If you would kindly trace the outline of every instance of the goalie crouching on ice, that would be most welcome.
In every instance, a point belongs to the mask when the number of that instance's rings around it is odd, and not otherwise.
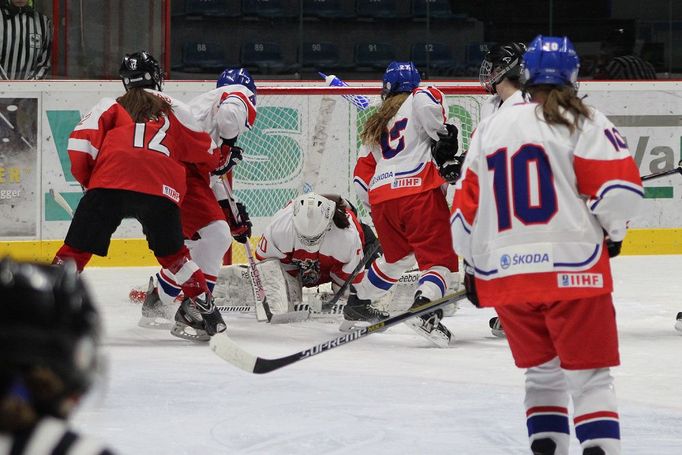
[[[352,283],[358,283],[363,277],[362,271],[352,278],[354,270],[363,260],[365,250],[377,240],[370,228],[359,221],[351,204],[338,195],[321,195],[310,192],[297,197],[276,213],[264,231],[256,251],[259,269],[270,307],[273,313],[285,313],[308,308],[303,304],[303,287],[314,288],[331,282],[332,292],[337,292],[347,280],[352,279]],[[216,289],[216,297],[230,304],[236,303],[253,305],[253,297],[248,279],[244,275],[249,273],[238,266],[223,268]],[[310,303],[312,311],[319,311],[323,301],[330,297],[329,293],[318,293],[314,303]]]

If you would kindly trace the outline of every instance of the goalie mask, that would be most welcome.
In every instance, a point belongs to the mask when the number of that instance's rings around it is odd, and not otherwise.
[[[571,41],[566,37],[545,37],[538,35],[531,43],[523,58],[523,66],[522,81],[525,87],[536,85],[571,85],[575,87],[579,70],[579,58]]]
[[[295,232],[301,243],[307,246],[312,246],[320,243],[326,232],[330,231],[336,204],[330,200],[315,193],[311,192],[300,196],[293,201],[293,223]]]
[[[68,263],[61,266],[16,262],[6,257],[0,263],[0,310],[3,316],[0,322],[0,376],[18,374],[32,367],[45,367],[54,372],[65,384],[62,398],[73,395],[81,395],[87,391],[96,375],[99,359],[97,350],[100,336],[100,318],[79,276],[74,264]]]
[[[511,81],[518,81],[520,76],[520,67],[523,55],[526,51],[526,46],[522,43],[510,43],[499,46],[493,46],[486,54],[479,70],[479,79],[481,84],[486,91],[491,94],[496,94],[496,85],[505,78]]]
[[[157,60],[150,54],[145,51],[130,54],[126,54],[123,58],[119,72],[119,75],[127,92],[131,88],[149,88],[161,91],[163,84],[163,74],[160,66]]]

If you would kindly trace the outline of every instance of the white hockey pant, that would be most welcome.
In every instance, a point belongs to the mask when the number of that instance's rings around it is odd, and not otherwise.
[[[185,243],[189,250],[192,260],[197,264],[204,274],[210,291],[213,291],[222,263],[223,258],[231,243],[232,239],[227,221],[219,220],[211,223],[197,231],[200,237],[198,240],[186,240]],[[180,292],[180,288],[171,272],[163,268],[157,275],[159,296],[162,301],[167,304],[173,303]]]
[[[529,368],[526,372],[526,394],[525,401],[528,432],[531,444],[535,439],[550,438],[557,444],[555,455],[568,455],[570,427],[568,413],[569,396],[573,399],[575,433],[583,449],[594,446],[601,447],[607,455],[620,455],[620,433],[615,394],[609,368],[578,370],[565,370],[561,368],[559,358],[557,357],[550,361],[536,367]]]

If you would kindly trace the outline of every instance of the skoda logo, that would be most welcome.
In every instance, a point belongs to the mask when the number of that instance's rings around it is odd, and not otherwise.
[[[502,269],[507,269],[511,264],[511,259],[509,255],[505,254],[501,256],[500,261],[500,265]]]

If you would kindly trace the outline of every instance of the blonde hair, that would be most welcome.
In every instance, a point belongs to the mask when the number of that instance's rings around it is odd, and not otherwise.
[[[535,86],[531,86],[528,90],[533,100],[541,103],[538,109],[542,109],[543,116],[547,123],[563,125],[569,128],[572,134],[578,126],[582,117],[591,118],[591,112],[588,108],[577,95],[576,91],[572,86],[566,85],[561,86],[551,85],[539,85]],[[572,114],[572,120],[565,116],[565,110]]]
[[[385,130],[388,123],[395,115],[405,100],[411,93],[398,93],[390,96],[385,99],[380,106],[369,118],[365,123],[362,131],[360,135],[361,141],[366,145],[380,144],[381,135]]]
[[[136,123],[144,123],[150,120],[157,119],[163,114],[167,114],[172,111],[172,107],[168,101],[145,90],[139,87],[137,88],[131,88],[123,95],[115,100],[122,105]]]

